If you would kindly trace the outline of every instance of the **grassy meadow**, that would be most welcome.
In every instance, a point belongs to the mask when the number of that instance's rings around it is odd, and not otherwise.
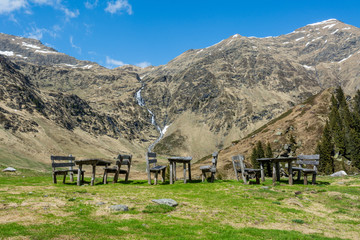
[[[0,173],[0,239],[310,239],[360,239],[360,176],[351,176],[339,178],[318,177],[318,184],[305,186],[300,181],[289,187],[285,178],[274,187],[270,178],[260,185],[245,185],[234,180],[217,180],[213,183],[193,181],[184,185],[181,180],[170,186],[167,182],[155,186],[139,180],[103,185],[99,176],[94,187],[89,185],[79,186],[69,181],[64,185],[59,177],[58,184],[52,184],[51,173],[39,173],[21,169],[14,173]],[[180,204],[176,207],[154,204],[151,199],[172,198]],[[110,212],[109,206],[123,204],[129,206],[129,212]]]

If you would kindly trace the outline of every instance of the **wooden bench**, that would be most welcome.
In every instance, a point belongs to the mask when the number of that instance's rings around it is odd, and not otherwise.
[[[75,165],[74,160],[75,162],[75,157],[74,157],[70,155],[68,156],[51,156],[52,165],[53,171],[52,175],[53,179],[53,181],[56,185],[57,181],[57,175],[62,175],[64,176],[63,181],[64,184],[68,173],[70,173],[70,181],[73,182],[73,176],[74,174],[78,174],[79,169],[72,169]],[[84,179],[84,172],[86,171],[81,171],[82,182]],[[69,167],[68,169],[64,169],[62,168]],[[57,168],[61,168],[61,169],[57,169]]]
[[[235,155],[237,156],[233,156],[232,159],[234,170],[237,179],[239,182],[239,173],[240,173],[244,182],[244,184],[247,184],[251,175],[255,175],[256,179],[256,184],[260,184],[260,180],[261,170],[259,169],[246,168],[245,165],[244,160],[244,156],[242,155]]]
[[[297,164],[300,166],[298,167],[292,167],[293,171],[297,171],[297,180],[300,180],[302,172],[304,175],[304,185],[308,185],[308,181],[307,177],[310,173],[312,176],[312,184],[316,184],[317,166],[319,165],[320,155],[301,155],[297,156],[298,160],[296,160],[296,164]],[[312,165],[313,167],[312,169],[306,168],[305,169],[305,165]]]
[[[157,178],[158,178],[158,174],[161,173],[163,183],[165,180],[165,176],[166,166],[158,165],[157,164],[156,153],[151,152],[147,152],[146,157],[147,168],[148,179],[148,183],[151,184],[151,173],[154,173],[155,177],[154,184],[156,185],[158,181]]]
[[[114,173],[114,176],[113,183],[116,183],[118,180],[119,174],[125,174],[125,182],[129,181],[128,180],[129,175],[131,166],[132,155],[121,155],[119,154],[117,158],[118,159],[116,162],[116,166],[112,167],[108,167],[104,168],[104,172],[103,181],[104,184],[107,184],[107,179],[108,173]],[[121,166],[127,166],[127,169],[121,169]]]
[[[202,182],[204,182],[206,178],[206,173],[210,172],[211,174],[211,182],[215,182],[214,181],[216,170],[217,163],[218,157],[218,152],[214,152],[212,155],[212,165],[210,166],[201,166],[200,169],[202,172]]]

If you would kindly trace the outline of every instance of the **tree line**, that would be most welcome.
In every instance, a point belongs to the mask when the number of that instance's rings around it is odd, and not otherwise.
[[[330,112],[324,128],[322,136],[317,148],[316,152],[320,154],[320,160],[319,171],[329,175],[335,171],[335,165],[334,158],[343,158],[343,160],[348,160],[356,168],[360,169],[360,91],[358,90],[353,100],[348,104],[344,93],[341,87],[338,87],[335,91],[331,98],[331,103]]]

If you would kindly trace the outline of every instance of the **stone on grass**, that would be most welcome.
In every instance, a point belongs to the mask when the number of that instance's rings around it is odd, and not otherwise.
[[[173,207],[177,206],[178,204],[175,200],[171,199],[153,199],[152,201],[159,204],[163,204]]]
[[[119,204],[121,205],[113,205],[109,207],[111,211],[129,211],[128,206],[124,205],[123,205]]]
[[[267,186],[262,186],[261,189],[268,190],[269,190],[269,187]]]
[[[16,169],[11,167],[9,167],[5,169],[4,168],[3,172],[16,172]]]
[[[347,176],[347,173],[346,172],[342,170],[343,171],[339,171],[334,173],[329,176],[333,177],[338,177]]]

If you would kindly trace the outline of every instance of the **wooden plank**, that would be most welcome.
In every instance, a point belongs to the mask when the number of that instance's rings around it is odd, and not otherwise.
[[[54,168],[61,167],[66,167],[75,166],[75,163],[52,163],[52,167]]]
[[[157,159],[149,159],[148,162],[150,164],[157,163]]]
[[[149,158],[156,158],[156,153],[150,152],[148,152],[147,155]]]
[[[298,160],[297,159],[296,164],[303,165],[301,164],[310,165],[319,165],[319,161],[314,160],[316,161],[302,160]]]
[[[51,160],[55,160],[59,161],[62,160],[75,160],[75,157],[71,156],[51,156]]]
[[[308,159],[313,160],[318,160],[320,159],[320,155],[318,154],[314,155],[300,155],[296,157],[301,160],[307,160],[305,159],[310,160]]]

